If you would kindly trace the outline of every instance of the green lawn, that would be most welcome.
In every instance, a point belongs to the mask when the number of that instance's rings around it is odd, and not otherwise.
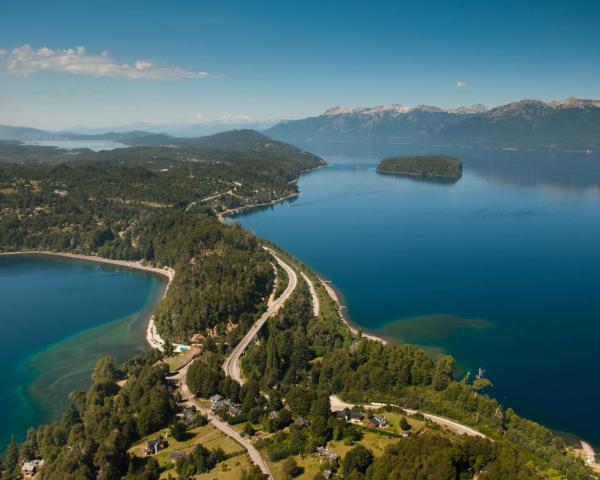
[[[209,424],[201,427],[197,427],[188,431],[188,438],[180,442],[171,437],[167,437],[168,429],[164,429],[144,438],[129,449],[129,452],[133,455],[140,457],[144,457],[144,446],[147,441],[155,438],[160,434],[167,438],[168,446],[163,450],[154,456],[162,467],[171,463],[171,452],[176,450],[191,451],[196,445],[201,444],[210,449],[221,447],[226,454],[230,454],[244,450],[240,445]]]
[[[296,456],[290,457],[295,459],[298,465],[304,468],[304,472],[295,479],[304,480],[312,480],[319,471],[321,471],[321,464],[319,459],[313,454],[302,457],[303,456]],[[284,460],[274,463],[267,459],[267,461],[275,480],[284,480],[288,478],[282,471]],[[261,452],[264,458],[267,458],[266,452]]]
[[[184,366],[188,363],[197,355],[201,353],[201,349],[196,346],[192,346],[189,350],[181,353],[175,354],[169,357],[164,360],[169,366],[171,372],[175,372]]]

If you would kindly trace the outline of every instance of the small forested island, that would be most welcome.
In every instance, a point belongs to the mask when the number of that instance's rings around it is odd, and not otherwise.
[[[381,343],[348,327],[333,296],[312,270],[238,225],[226,225],[218,219],[229,212],[286,198],[297,191],[295,180],[302,171],[324,165],[320,158],[247,130],[187,141],[135,141],[136,147],[105,152],[69,155],[55,149],[0,143],[0,252],[50,251],[132,261],[175,271],[166,295],[154,314],[156,330],[164,344],[120,366],[108,357],[99,361],[86,390],[75,390],[61,419],[31,429],[20,443],[13,438],[0,461],[0,478],[13,480],[34,474],[40,480],[144,480],[204,478],[281,479],[295,478],[373,480],[419,478],[501,480],[588,480],[593,474],[559,436],[543,426],[523,418],[488,395],[489,379],[455,378],[455,359],[443,354],[434,359],[416,345]],[[453,172],[440,166],[429,172],[435,175]]]
[[[462,174],[462,163],[458,158],[444,155],[422,155],[418,156],[391,157],[381,160],[377,167],[377,173],[416,176],[424,178],[458,179]]]

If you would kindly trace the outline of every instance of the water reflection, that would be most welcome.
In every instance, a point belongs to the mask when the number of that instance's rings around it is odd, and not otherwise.
[[[449,149],[438,147],[415,146],[399,144],[386,144],[318,142],[311,142],[300,146],[319,155],[327,156],[330,163],[342,163],[349,164],[356,168],[367,165],[376,165],[381,158],[389,156],[436,154],[448,154],[456,156],[463,161],[465,171],[484,178],[495,183],[524,187],[539,186],[555,188],[559,190],[581,190],[600,195],[600,154],[552,152],[530,152],[507,150],[482,150],[466,148],[460,149]]]

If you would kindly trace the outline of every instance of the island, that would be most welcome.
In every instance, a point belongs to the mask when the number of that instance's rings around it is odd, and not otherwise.
[[[422,155],[418,156],[391,157],[381,160],[376,169],[378,173],[414,176],[424,178],[430,178],[454,180],[459,179],[462,175],[462,162],[458,158],[445,155]]]

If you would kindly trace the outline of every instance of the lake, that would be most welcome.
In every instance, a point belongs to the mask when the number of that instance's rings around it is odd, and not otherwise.
[[[96,139],[91,140],[42,140],[28,141],[22,142],[28,145],[49,146],[55,147],[66,150],[70,150],[89,149],[94,151],[113,150],[119,148],[128,148],[128,145],[110,140]]]
[[[491,394],[521,414],[558,430],[575,433],[600,446],[600,387],[598,379],[600,332],[600,159],[598,155],[478,151],[446,151],[464,160],[464,176],[453,184],[427,182],[375,173],[375,165],[382,156],[441,152],[434,149],[419,149],[396,145],[323,144],[302,146],[322,155],[331,166],[304,175],[299,182],[301,194],[297,200],[237,216],[234,220],[285,249],[335,283],[345,299],[351,320],[363,328],[399,341],[415,342],[433,353],[446,352],[456,357],[460,375],[483,368],[495,386]]]
[[[97,360],[109,354],[121,362],[147,350],[144,334],[147,319],[164,294],[165,281],[156,275],[141,271],[87,261],[39,255],[0,256],[0,362],[3,366],[0,373],[0,451],[3,451],[13,433],[21,440],[29,427],[47,422],[60,416],[67,404],[69,391],[85,388],[91,383],[90,375]]]

